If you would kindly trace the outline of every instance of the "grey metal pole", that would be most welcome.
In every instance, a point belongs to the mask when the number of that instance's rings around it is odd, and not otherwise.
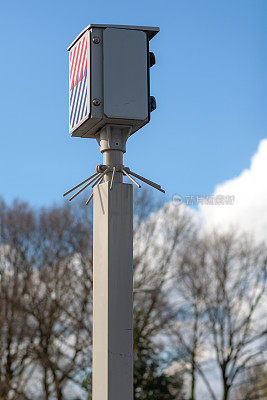
[[[80,34],[68,48],[70,52],[69,131],[72,136],[97,139],[103,156],[103,165],[97,165],[97,172],[66,192],[64,196],[79,188],[77,192],[70,197],[69,202],[92,184],[93,192],[85,203],[88,204],[93,199],[94,230],[93,235],[93,262],[94,266],[93,279],[94,288],[93,292],[93,400],[133,400],[133,324],[132,320],[133,298],[133,281],[132,260],[133,232],[132,185],[122,183],[124,174],[137,186],[141,187],[136,178],[163,192],[161,186],[135,173],[123,165],[123,154],[126,150],[126,142],[129,136],[139,130],[150,121],[150,115],[156,106],[154,97],[149,94],[150,69],[155,63],[154,53],[149,52],[149,42],[159,31],[159,27],[91,24]]]
[[[107,181],[94,188],[93,220],[94,225],[93,238],[93,364],[93,400],[133,400],[133,265],[133,202],[132,185],[122,183],[122,173],[116,173],[116,179],[113,183],[112,191],[110,188],[110,182],[112,174],[106,173]],[[123,151],[104,147],[102,142],[103,163],[112,167],[123,163]]]

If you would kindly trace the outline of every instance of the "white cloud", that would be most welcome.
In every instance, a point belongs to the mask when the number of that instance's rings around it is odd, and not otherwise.
[[[211,228],[218,227],[221,229],[227,229],[231,227],[235,227],[252,234],[259,240],[266,240],[267,236],[267,155],[267,139],[263,139],[260,143],[259,147],[256,153],[252,158],[250,167],[244,171],[238,176],[219,185],[215,188],[214,195],[225,195],[235,196],[234,205],[199,205],[200,214],[203,218],[206,226]]]

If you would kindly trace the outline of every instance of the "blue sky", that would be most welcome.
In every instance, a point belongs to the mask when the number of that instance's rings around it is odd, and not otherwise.
[[[60,201],[63,192],[93,172],[96,164],[101,163],[101,156],[96,140],[71,138],[68,133],[68,60],[67,47],[83,28],[92,23],[143,25],[159,26],[161,31],[151,42],[151,49],[156,54],[157,64],[151,70],[151,92],[157,99],[158,108],[152,115],[151,123],[132,136],[128,142],[125,164],[137,172],[162,184],[167,190],[166,199],[171,199],[174,194],[211,194],[217,184],[233,177],[249,166],[251,156],[255,153],[261,139],[266,137],[267,119],[267,0],[200,0],[110,1],[58,0],[42,2],[17,1],[1,2],[0,25],[1,61],[0,68],[0,109],[1,123],[0,146],[0,193],[8,202],[19,196],[35,205],[46,205]]]

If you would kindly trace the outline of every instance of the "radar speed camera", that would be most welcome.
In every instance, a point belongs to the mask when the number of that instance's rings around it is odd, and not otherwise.
[[[95,138],[99,131],[107,125],[130,126],[130,135],[150,121],[150,114],[156,107],[155,97],[150,96],[150,67],[155,64],[155,55],[149,51],[149,42],[160,30],[156,27],[149,27],[110,25],[96,25],[92,24],[82,31],[69,47],[69,132],[74,137]]]

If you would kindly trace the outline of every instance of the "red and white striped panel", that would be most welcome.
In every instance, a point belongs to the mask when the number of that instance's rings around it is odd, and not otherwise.
[[[69,124],[70,130],[75,129],[76,125],[78,125],[87,117],[89,112],[88,101],[87,79],[88,59],[88,32],[86,32],[73,47],[70,51],[69,58]]]

